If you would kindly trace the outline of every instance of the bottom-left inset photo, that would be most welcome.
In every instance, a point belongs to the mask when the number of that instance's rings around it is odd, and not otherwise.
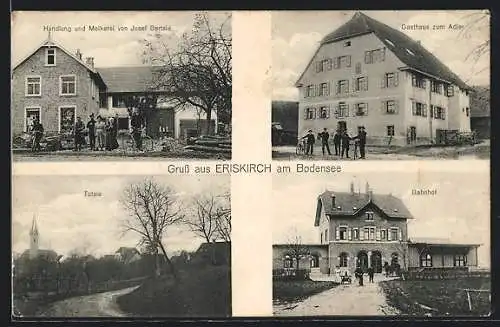
[[[12,318],[38,317],[231,317],[231,227],[230,176],[163,176],[101,176],[44,176],[22,175],[13,177],[12,230]]]

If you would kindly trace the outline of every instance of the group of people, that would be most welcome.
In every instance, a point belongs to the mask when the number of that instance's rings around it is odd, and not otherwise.
[[[74,151],[81,151],[86,144],[86,136],[88,136],[89,146],[92,151],[110,151],[118,148],[119,144],[117,139],[118,135],[118,116],[105,118],[99,115],[95,118],[92,112],[86,125],[78,115],[73,129],[74,141]],[[130,120],[131,132],[135,145],[138,150],[142,150],[142,135],[143,125],[141,117],[137,110],[132,110]],[[31,123],[30,131],[32,135],[32,151],[41,151],[41,147],[40,143],[44,133],[44,127],[36,116]]]
[[[354,272],[355,276],[358,280],[359,286],[364,286],[363,282],[363,278],[364,272],[363,270],[359,265],[355,270]],[[374,282],[374,268],[370,266],[367,270],[367,273],[369,277],[369,282],[372,283]]]
[[[335,152],[335,156],[350,158],[349,154],[350,144],[354,139],[354,159],[357,159],[358,149],[359,148],[360,159],[365,159],[366,136],[367,136],[364,126],[360,126],[358,131],[358,135],[351,137],[346,130],[337,129],[334,134],[333,141]],[[329,145],[330,134],[328,132],[327,128],[324,128],[322,132],[318,133],[318,137],[321,141],[323,155],[327,154],[332,155]],[[316,138],[312,130],[309,130],[307,134],[301,138],[306,140],[306,154],[313,155],[313,151]]]

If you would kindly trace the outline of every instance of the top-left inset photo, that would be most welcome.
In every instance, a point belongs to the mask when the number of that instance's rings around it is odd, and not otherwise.
[[[138,160],[231,160],[232,37],[231,12],[13,12],[11,16],[11,124],[13,161]]]

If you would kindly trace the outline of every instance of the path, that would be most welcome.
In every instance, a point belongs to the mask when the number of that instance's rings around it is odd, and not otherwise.
[[[386,299],[381,288],[378,284],[380,280],[387,280],[382,276],[377,275],[374,283],[369,283],[366,275],[364,279],[366,286],[358,286],[357,280],[353,280],[353,284],[343,284],[323,292],[311,296],[303,301],[298,303],[273,305],[274,316],[319,316],[332,315],[365,316],[397,315],[398,311],[386,303]]]
[[[76,297],[56,302],[50,305],[40,316],[51,317],[122,317],[127,315],[120,310],[116,302],[116,298],[120,296],[131,292],[140,286],[130,287],[130,288],[84,296]]]

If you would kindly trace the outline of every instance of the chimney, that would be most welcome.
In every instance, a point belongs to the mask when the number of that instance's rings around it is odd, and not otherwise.
[[[336,208],[335,195],[333,194],[332,193],[331,198],[332,208],[334,209]]]
[[[80,49],[77,49],[75,55],[76,53],[77,58],[80,60],[82,60],[82,52],[81,54]]]
[[[416,41],[420,46],[421,42],[420,40],[419,40]]]
[[[350,192],[353,196],[355,192],[354,188],[354,184],[351,180],[350,187]]]
[[[93,68],[94,68],[94,57],[87,57],[86,60],[86,64]]]

